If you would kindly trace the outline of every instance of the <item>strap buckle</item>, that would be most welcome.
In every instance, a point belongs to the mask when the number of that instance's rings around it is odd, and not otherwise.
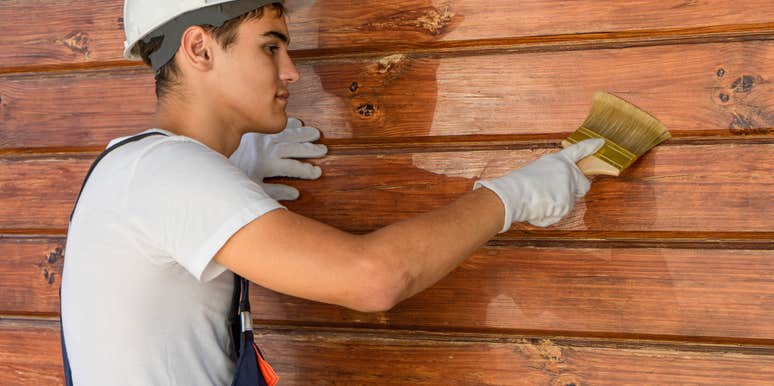
[[[240,313],[242,332],[251,331],[253,331],[251,315],[249,311],[243,311]]]

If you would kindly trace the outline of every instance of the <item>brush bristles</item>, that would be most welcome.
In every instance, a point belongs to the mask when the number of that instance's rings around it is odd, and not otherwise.
[[[603,92],[598,92],[594,94],[592,109],[583,126],[617,144],[633,153],[638,157],[657,145],[671,137],[667,128],[655,118],[631,104],[613,95]]]

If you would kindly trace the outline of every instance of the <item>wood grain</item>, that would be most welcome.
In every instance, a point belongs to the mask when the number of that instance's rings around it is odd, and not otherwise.
[[[587,336],[650,337],[701,341],[774,342],[774,251],[642,248],[521,248],[487,247],[481,249],[451,274],[429,289],[401,303],[389,312],[368,314],[282,295],[254,285],[251,294],[253,314],[258,324],[325,325],[431,330],[470,331],[514,331]],[[58,291],[61,281],[63,239],[11,239],[0,240],[0,314],[51,316],[59,313]]]
[[[0,314],[35,314],[44,315],[59,314],[59,292],[63,263],[65,238],[49,239],[1,238],[0,246]]]
[[[765,353],[743,352],[732,346],[659,345],[614,341],[594,342],[556,338],[540,339],[521,337],[491,339],[454,335],[421,334],[361,333],[311,330],[297,332],[260,330],[257,338],[269,361],[281,377],[282,384],[296,385],[319,384],[395,385],[415,384],[426,385],[512,385],[535,384],[557,385],[606,384],[639,384],[766,385],[774,374],[774,356]],[[58,326],[52,322],[0,323],[0,383],[14,386],[63,383],[59,350]]]
[[[294,325],[325,324],[335,323],[356,326],[377,326],[411,330],[512,331],[606,337],[681,339],[699,341],[774,342],[774,311],[773,251],[633,249],[483,248],[451,274],[431,288],[384,313],[364,314],[337,307],[296,299],[256,287],[252,299],[254,317],[261,323],[290,323]]]
[[[652,113],[666,124],[676,137],[703,135],[743,136],[753,134],[774,134],[774,89],[769,81],[774,77],[774,45],[772,41],[547,53],[483,55],[439,58],[418,58],[396,55],[365,61],[324,62],[300,66],[302,80],[291,86],[290,113],[323,130],[325,140],[365,140],[378,142],[380,138],[401,138],[404,143],[417,138],[469,135],[503,135],[510,139],[560,139],[577,128],[589,112],[591,97],[596,90],[610,91]],[[0,149],[97,147],[115,137],[141,131],[150,126],[155,104],[151,75],[145,70],[115,70],[36,76],[0,76]]]
[[[546,230],[519,224],[484,247],[439,283],[387,312],[367,314],[283,295],[254,285],[251,298],[259,342],[286,384],[551,384],[770,384],[774,371],[774,218],[769,215],[774,197],[774,30],[772,0],[727,1],[551,1],[471,0],[367,2],[289,0],[291,45],[303,79],[291,87],[290,113],[321,129],[332,155],[315,162],[324,168],[320,181],[279,180],[301,188],[302,199],[287,205],[293,210],[352,232],[366,232],[440,206],[469,190],[474,179],[496,177],[559,148],[555,144],[584,120],[593,92],[605,89],[647,110],[666,123],[676,139],[652,151],[619,178],[600,178],[568,218]],[[94,156],[110,139],[147,129],[156,105],[150,71],[123,59],[122,1],[0,1],[0,203],[0,385],[63,384],[57,316],[67,220],[82,179]]]
[[[771,232],[774,227],[774,217],[767,215],[774,196],[774,145],[754,144],[750,145],[711,145],[661,146],[648,153],[619,178],[598,177],[590,193],[576,204],[575,210],[562,221],[549,229],[557,232],[580,231],[611,232]],[[524,165],[554,149],[414,153],[386,155],[352,155],[330,156],[316,161],[323,169],[324,177],[315,181],[290,180],[286,182],[299,188],[303,194],[298,201],[288,203],[288,207],[297,212],[349,231],[368,231],[440,207],[468,191],[477,178],[494,178]],[[66,229],[73,203],[93,156],[39,157],[28,156],[0,158],[0,229],[44,229],[50,232]],[[540,229],[526,225],[516,225],[514,231]]]
[[[286,3],[291,11],[290,30],[294,50],[329,50],[342,49],[354,52],[375,46],[385,50],[399,46],[419,47],[432,43],[565,34],[569,35],[586,33],[696,28],[727,25],[729,30],[734,30],[734,25],[770,22],[770,0],[747,0],[743,7],[717,0],[698,2],[675,0],[656,2],[573,1],[558,6],[549,0],[539,0],[517,3],[507,0],[491,1],[485,7],[475,0],[459,0],[440,2],[403,0],[382,4],[338,0],[319,2],[293,0]],[[9,29],[0,38],[0,70],[12,68],[23,71],[25,66],[52,66],[68,64],[88,64],[122,61],[123,39],[123,13],[121,0],[97,0],[88,2],[43,0],[34,2],[22,1],[5,1],[0,9],[0,23]]]
[[[20,321],[12,321],[0,319],[0,384],[9,386],[44,385],[64,385],[62,359],[60,345],[59,325],[48,322]]]
[[[451,334],[444,341],[433,336],[423,340],[419,337],[361,336],[306,333],[289,336],[266,334],[257,338],[285,383],[304,384],[322,383],[332,377],[343,384],[382,385],[422,384],[427,385],[608,385],[635,384],[652,385],[703,384],[729,384],[762,385],[770,383],[774,357],[767,355],[750,355],[731,353],[694,351],[687,347],[676,346],[666,347],[632,346],[625,348],[616,347],[616,341],[605,342],[608,347],[575,346],[553,339],[517,339],[501,342],[467,342]]]

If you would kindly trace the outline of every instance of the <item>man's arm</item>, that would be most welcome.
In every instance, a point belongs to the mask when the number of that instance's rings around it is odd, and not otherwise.
[[[307,299],[334,304],[361,311],[370,312],[388,310],[401,301],[429,287],[445,276],[500,230],[504,211],[502,201],[489,189],[479,189],[463,196],[452,204],[413,218],[393,224],[366,235],[354,235],[286,210],[275,210],[255,220],[237,232],[215,256],[217,262],[253,282],[279,292]]]
[[[217,262],[253,282],[276,291],[307,299],[340,305],[362,311],[383,311],[432,285],[442,278],[499,231],[504,232],[515,222],[526,221],[539,226],[547,226],[558,221],[570,212],[576,197],[585,195],[591,184],[574,163],[595,152],[605,142],[596,138],[578,143],[554,154],[549,155],[495,180],[477,182],[475,187],[486,187],[466,194],[453,203],[433,211],[386,227],[366,235],[353,235],[285,210],[276,210],[260,217],[238,231],[214,257]]]

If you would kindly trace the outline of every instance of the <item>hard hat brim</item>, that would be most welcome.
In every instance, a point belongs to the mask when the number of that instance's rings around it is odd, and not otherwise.
[[[163,26],[181,16],[181,14],[173,14],[166,18],[161,19],[150,26],[144,34],[130,41],[124,41],[124,48],[123,55],[125,59],[132,61],[141,61],[142,59],[139,51],[138,42],[146,38],[151,35],[157,30]],[[239,0],[209,0],[211,1],[202,2],[201,6],[188,9],[185,12],[191,12],[205,8],[224,4],[234,2]],[[266,5],[274,3],[283,3],[285,0],[258,0],[254,9],[257,9]]]

